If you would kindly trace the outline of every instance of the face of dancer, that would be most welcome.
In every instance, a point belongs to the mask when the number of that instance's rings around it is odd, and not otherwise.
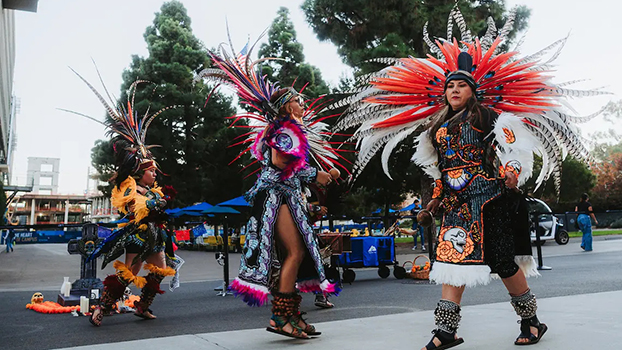
[[[453,80],[448,83],[447,88],[445,94],[447,100],[449,104],[454,111],[458,111],[464,107],[469,99],[473,93],[470,86],[463,80]]]
[[[294,118],[300,122],[302,119],[304,113],[304,109],[303,102],[301,97],[296,97],[287,103],[286,107],[290,115]]]
[[[146,186],[151,186],[154,184],[156,177],[156,168],[146,169],[142,177],[139,182],[141,185]]]

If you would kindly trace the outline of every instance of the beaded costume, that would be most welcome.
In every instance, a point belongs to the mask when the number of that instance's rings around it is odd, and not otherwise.
[[[508,171],[516,173],[519,187],[532,175],[534,153],[542,158],[542,168],[536,180],[538,187],[552,175],[559,193],[562,160],[569,154],[585,162],[590,157],[574,123],[589,121],[597,114],[579,118],[568,113],[566,97],[592,96],[606,93],[598,90],[587,91],[571,90],[552,83],[547,73],[566,40],[562,39],[533,55],[517,58],[517,52],[501,52],[500,46],[512,28],[514,13],[498,33],[492,19],[488,19],[488,30],[482,38],[472,37],[456,4],[449,16],[447,39],[430,40],[424,26],[424,39],[433,54],[425,58],[386,58],[374,60],[392,65],[378,72],[361,77],[359,86],[350,97],[335,106],[349,105],[334,131],[359,126],[353,137],[359,144],[358,158],[353,168],[354,179],[378,151],[383,148],[381,160],[384,171],[389,177],[388,160],[393,149],[410,134],[417,134],[412,161],[421,167],[435,182],[433,197],[440,199],[444,214],[434,263],[430,275],[432,281],[456,286],[484,284],[490,282],[491,272],[498,272],[501,277],[510,277],[511,271],[507,266],[517,264],[527,276],[537,275],[530,247],[528,220],[524,201],[506,189],[503,176]],[[445,87],[451,77],[467,81],[486,114],[482,125],[473,125],[474,117],[463,111],[453,111],[444,104]],[[451,36],[455,20],[460,30],[461,42]],[[547,61],[541,58],[552,51],[552,56]],[[437,126],[435,134],[430,134],[433,126]]]

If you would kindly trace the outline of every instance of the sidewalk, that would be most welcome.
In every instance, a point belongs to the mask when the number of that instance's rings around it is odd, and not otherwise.
[[[419,349],[430,340],[433,316],[431,310],[393,315],[354,319],[316,324],[317,328],[323,332],[322,336],[309,340],[296,340],[278,336],[261,329],[186,335],[63,349],[130,350],[142,348],[153,349],[238,350],[267,349],[285,349],[293,346],[297,349],[331,349],[355,350],[378,349]],[[622,325],[620,318],[622,291],[540,299],[538,314],[550,329],[540,343],[529,348],[541,350],[619,349],[622,341]],[[513,343],[519,332],[516,316],[508,302],[464,307],[462,313],[462,324],[459,334],[465,339],[465,343],[455,348],[462,350],[489,350],[518,349]]]

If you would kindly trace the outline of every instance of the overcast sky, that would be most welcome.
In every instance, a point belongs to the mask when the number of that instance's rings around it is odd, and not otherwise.
[[[132,54],[148,55],[143,34],[164,1],[156,0],[118,0],[96,1],[72,0],[40,0],[37,13],[16,12],[16,47],[15,92],[21,102],[21,110],[17,117],[17,147],[14,157],[13,183],[26,184],[27,157],[61,157],[59,187],[60,193],[82,193],[86,189],[87,171],[90,165],[90,150],[97,139],[105,138],[103,127],[91,121],[59,111],[55,108],[66,108],[103,119],[103,109],[89,89],[66,67],[71,66],[92,83],[99,83],[90,58],[96,61],[107,87],[117,96],[121,82],[121,73],[128,65]],[[580,114],[588,114],[612,99],[620,99],[622,95],[622,49],[612,27],[619,22],[618,14],[622,12],[622,4],[609,0],[580,1],[576,0],[508,0],[508,5],[526,4],[532,11],[525,42],[521,49],[524,54],[532,53],[571,32],[570,39],[556,62],[558,66],[556,82],[578,79],[591,79],[576,87],[591,88],[605,85],[616,95],[605,98],[591,98],[573,102]],[[289,7],[299,40],[304,45],[306,61],[319,67],[327,81],[335,86],[342,74],[350,74],[350,69],[342,63],[333,44],[319,42],[305,21],[300,6],[302,1],[264,0],[260,1],[240,0],[219,1],[207,0],[184,0],[184,4],[191,18],[194,34],[210,48],[226,40],[225,18],[228,20],[234,44],[241,49],[249,35],[254,38],[270,25],[280,5]],[[606,127],[602,121],[585,126],[590,131]]]

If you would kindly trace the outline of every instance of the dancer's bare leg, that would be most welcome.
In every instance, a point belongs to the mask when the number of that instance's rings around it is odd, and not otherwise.
[[[139,262],[135,264],[132,264],[134,259],[138,254],[134,253],[126,253],[125,260],[125,265],[129,267],[130,267],[131,272],[137,277],[139,273],[142,266],[142,262]]]
[[[295,286],[299,268],[303,260],[305,253],[305,245],[292,216],[288,206],[284,203],[280,208],[276,223],[276,237],[279,245],[282,251],[285,256],[282,262],[278,286],[278,291],[282,293],[292,293],[296,291]],[[286,332],[293,333],[293,328],[289,323],[282,329]],[[274,326],[273,321],[270,323]]]
[[[305,247],[302,238],[294,221],[287,205],[283,204],[280,209],[276,222],[276,230],[277,238],[286,255],[282,263],[278,290],[282,293],[290,293],[295,292],[295,285],[299,268],[303,260],[305,252]]]
[[[519,270],[516,274],[510,277],[502,279],[503,283],[511,296],[519,296],[525,293],[529,290],[529,287],[524,274]],[[534,336],[538,336],[538,328],[532,326],[530,328],[531,332]],[[526,338],[520,338],[516,341],[521,342],[527,342],[530,340]]]

